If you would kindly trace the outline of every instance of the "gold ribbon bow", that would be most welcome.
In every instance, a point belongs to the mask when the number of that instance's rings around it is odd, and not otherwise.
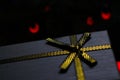
[[[102,50],[106,49],[110,49],[111,47],[111,45],[109,44],[98,45],[85,47],[83,49],[83,45],[88,41],[90,37],[90,33],[84,33],[82,37],[81,37],[79,41],[77,41],[77,39],[76,35],[74,35],[70,36],[70,39],[71,45],[66,44],[56,40],[49,38],[47,38],[47,41],[54,43],[63,47],[63,49],[65,48],[66,50],[60,50],[51,52],[36,54],[28,55],[17,57],[15,57],[7,59],[0,60],[0,64],[2,64],[14,62],[29,60],[40,58],[52,56],[68,55],[66,59],[64,61],[60,66],[61,69],[66,70],[70,65],[73,60],[75,63],[75,67],[77,76],[77,80],[85,80],[85,77],[81,62],[81,57],[84,61],[85,59],[88,63],[93,64],[97,62],[97,61],[88,54],[85,52],[91,51]]]

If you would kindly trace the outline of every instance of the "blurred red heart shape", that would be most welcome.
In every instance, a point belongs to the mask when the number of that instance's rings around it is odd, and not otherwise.
[[[30,32],[34,34],[39,32],[39,28],[40,28],[39,24],[35,23],[34,27],[30,26],[29,29]]]

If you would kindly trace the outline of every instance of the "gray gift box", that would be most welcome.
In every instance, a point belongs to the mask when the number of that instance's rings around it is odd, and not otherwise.
[[[76,75],[75,65],[74,64],[74,60],[72,63],[66,73],[60,73],[60,66],[62,62],[66,59],[67,55],[62,55],[62,54],[58,56],[47,57],[29,60],[22,61],[10,63],[2,64],[0,64],[0,80],[79,80]],[[86,63],[82,62],[81,62],[82,64],[85,76],[85,80],[119,80],[120,78],[117,68],[115,59],[114,54],[111,47],[111,49],[106,49],[102,50],[92,51],[87,52],[87,54],[88,54],[97,60],[98,64],[92,68],[89,67]],[[41,40],[37,41],[34,41],[30,42],[22,43],[11,45],[0,47],[0,60],[6,59],[9,58],[21,56],[35,54],[45,54],[49,52],[59,51],[63,49],[61,49],[57,47],[46,44],[48,42],[45,40]],[[91,32],[91,38],[83,47],[93,46],[97,45],[110,44],[110,41],[109,36],[106,29],[103,31]],[[58,40],[62,42],[70,44],[69,36],[65,36],[56,38]],[[81,34],[76,34],[77,36],[78,41],[79,39],[82,35],[83,34]]]

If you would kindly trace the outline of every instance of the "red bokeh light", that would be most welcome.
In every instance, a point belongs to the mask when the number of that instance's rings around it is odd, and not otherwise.
[[[46,5],[44,9],[45,11],[46,12],[50,11],[50,6],[48,4],[47,7]]]
[[[95,23],[94,22],[92,17],[88,17],[86,21],[86,24],[90,26],[91,26]]]
[[[109,20],[111,17],[111,13],[109,12],[101,12],[101,15],[102,19],[107,20]]]
[[[34,34],[39,32],[39,28],[40,28],[39,24],[36,23],[34,27],[29,26],[31,27],[29,27],[29,31]]]
[[[120,71],[120,61],[117,61],[117,66],[119,73]]]

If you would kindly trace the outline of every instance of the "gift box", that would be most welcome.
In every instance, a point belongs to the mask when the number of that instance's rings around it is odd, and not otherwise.
[[[111,47],[110,38],[109,40],[109,35],[107,32],[107,30],[102,30],[104,31],[91,32],[91,36],[90,40],[85,43],[82,48],[80,48],[81,51],[85,51],[85,53],[89,55],[97,61],[97,64],[93,67],[91,67],[86,63],[79,57],[75,56],[69,67],[66,71],[62,72],[61,71],[61,65],[69,55],[72,52],[60,48],[46,43],[49,42],[45,40],[41,40],[23,43],[16,44],[0,47],[0,80],[116,80],[120,79],[119,73],[118,72],[114,55],[113,51]],[[61,37],[54,38],[57,40],[61,42],[63,42],[67,44],[70,44],[70,40],[69,36],[72,36],[70,35]],[[82,36],[82,34],[75,34],[77,38],[78,41]],[[82,73],[82,77],[81,75]]]

